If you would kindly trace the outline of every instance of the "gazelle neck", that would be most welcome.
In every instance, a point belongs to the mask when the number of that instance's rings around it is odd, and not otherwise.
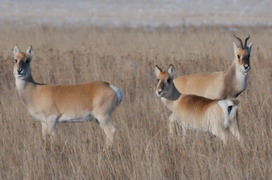
[[[237,83],[244,84],[246,85],[247,76],[247,72],[242,72],[240,69],[240,64],[239,64],[237,59],[235,59],[234,63],[233,63],[234,65],[232,66],[235,66],[235,74],[236,80],[239,82]]]
[[[178,100],[182,94],[179,92],[173,82],[170,89],[165,96],[161,97],[161,99],[166,106],[171,110],[173,111],[172,108],[173,110],[173,106],[174,102]]]
[[[30,85],[36,85],[36,84],[33,79],[32,75],[31,75],[28,77],[23,79],[23,78],[16,77],[15,79],[16,85],[16,87],[18,91],[25,88],[26,87]]]
[[[240,70],[240,66],[237,59],[235,59],[230,68],[227,72],[226,70],[225,82],[226,80],[225,84],[227,85],[226,89],[231,89],[229,90],[233,91],[233,96],[237,96],[242,92],[243,92],[246,87],[247,83],[247,73],[243,72]]]
[[[24,103],[25,104],[27,105],[30,101],[32,97],[31,95],[32,95],[34,90],[35,90],[37,84],[34,81],[32,75],[30,75],[30,76],[24,79],[19,78],[17,77],[15,78],[16,88],[19,94],[19,95],[22,99]]]

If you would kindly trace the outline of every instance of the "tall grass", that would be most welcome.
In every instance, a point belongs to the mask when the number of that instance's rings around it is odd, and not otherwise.
[[[169,139],[167,130],[169,111],[156,96],[154,92],[156,83],[156,79],[154,75],[154,65],[159,65],[166,68],[171,63],[176,67],[177,75],[223,70],[229,68],[234,58],[232,46],[233,37],[232,32],[221,28],[201,29],[165,29],[149,30],[118,28],[114,29],[92,28],[54,28],[45,26],[41,28],[24,28],[0,27],[0,34],[0,137],[0,179],[7,179],[272,179],[272,173],[272,110],[272,59],[272,32],[262,28],[244,29],[236,33],[243,37],[250,33],[253,43],[253,53],[251,59],[252,69],[249,76],[249,85],[246,90],[239,98],[240,102],[240,118],[241,134],[245,141],[245,149],[241,148],[234,138],[230,139],[229,146],[223,147],[221,141],[204,132],[190,131],[184,140],[177,135],[174,139]],[[48,151],[42,146],[41,135],[41,124],[32,118],[20,100],[16,90],[12,70],[13,66],[12,49],[16,43],[23,51],[31,44],[34,48],[34,58],[32,62],[32,72],[36,81],[58,84],[67,84],[98,80],[105,80],[123,89],[125,93],[124,101],[116,110],[113,115],[113,122],[117,130],[113,147],[110,153],[102,153],[105,136],[96,123],[62,124],[58,126],[53,150]]]

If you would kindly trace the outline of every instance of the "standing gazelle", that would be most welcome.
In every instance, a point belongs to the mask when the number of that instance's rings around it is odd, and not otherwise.
[[[174,74],[174,69],[173,65],[169,65],[168,71],[163,71],[157,66],[155,66],[155,72],[158,82],[156,89],[156,95],[161,98],[163,102],[172,113],[168,120],[170,120],[169,129],[170,134],[173,135],[174,122],[178,122],[182,127],[184,133],[186,129],[195,129],[209,132],[220,138],[225,145],[227,141],[227,134],[229,130],[239,141],[240,139],[240,135],[237,122],[235,116],[238,106],[238,100],[214,100],[199,96],[195,95],[185,95],[180,93],[173,82]]]
[[[111,122],[111,115],[115,108],[121,103],[123,96],[122,90],[106,82],[98,81],[83,84],[67,85],[43,85],[35,82],[32,77],[30,64],[32,60],[32,46],[29,47],[26,52],[20,52],[19,48],[16,45],[13,51],[15,63],[14,66],[13,71],[18,92],[26,107],[32,116],[41,122],[43,139],[46,139],[46,137],[54,134],[56,125],[57,123],[66,122],[82,122],[96,120],[104,131],[106,136],[106,143],[105,148],[108,148],[112,145],[115,129]]]
[[[239,37],[235,36],[240,42],[240,48],[233,42],[234,51],[235,57],[233,62],[231,66],[228,70],[224,71],[210,73],[204,74],[197,74],[187,75],[181,76],[175,79],[174,82],[176,86],[179,91],[185,94],[193,94],[213,99],[226,99],[224,98],[230,99],[235,98],[244,91],[247,85],[247,79],[248,73],[251,68],[250,63],[250,57],[252,46],[252,42],[247,46],[247,42],[250,36],[246,37],[244,44]]]

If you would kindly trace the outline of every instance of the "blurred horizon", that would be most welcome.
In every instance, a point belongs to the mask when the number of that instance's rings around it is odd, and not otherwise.
[[[50,0],[43,1],[33,0],[15,0],[11,1],[5,0],[0,0],[0,25],[18,25],[27,26],[31,25],[76,26],[99,26],[118,27],[122,26],[131,27],[156,27],[165,26],[169,27],[190,26],[216,25],[231,26],[272,26],[272,1],[266,0],[259,1],[255,0],[209,0],[205,1],[201,0],[194,0],[190,1],[184,0],[168,0],[146,1],[121,0],[113,1],[108,1],[80,0],[76,1],[68,0],[60,0],[56,1]]]

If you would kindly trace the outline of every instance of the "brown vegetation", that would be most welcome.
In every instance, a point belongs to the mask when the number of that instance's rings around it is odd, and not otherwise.
[[[146,30],[85,28],[61,29],[45,27],[41,28],[21,28],[1,27],[0,32],[0,139],[0,179],[268,179],[272,178],[272,130],[272,92],[272,46],[271,31],[257,28],[236,33],[243,38],[250,33],[253,43],[253,49],[251,59],[252,69],[249,76],[249,86],[239,98],[240,102],[239,112],[241,133],[245,142],[245,148],[241,148],[235,138],[231,138],[229,146],[223,147],[221,141],[205,133],[189,131],[184,142],[178,135],[173,139],[168,138],[168,118],[170,113],[160,100],[155,94],[156,79],[154,73],[154,64],[167,68],[170,63],[176,66],[177,75],[223,70],[230,67],[234,57],[232,47],[233,36],[232,32],[222,29],[188,29],[184,31],[176,29],[160,29],[152,31]],[[31,44],[34,48],[34,58],[32,64],[32,73],[37,82],[64,84],[78,83],[96,80],[105,80],[123,89],[125,96],[124,100],[113,115],[113,122],[116,128],[115,143],[110,153],[102,153],[104,134],[95,123],[65,124],[58,126],[55,142],[49,151],[42,146],[40,123],[32,118],[20,100],[16,91],[12,70],[13,64],[12,49],[16,43],[24,50]]]

